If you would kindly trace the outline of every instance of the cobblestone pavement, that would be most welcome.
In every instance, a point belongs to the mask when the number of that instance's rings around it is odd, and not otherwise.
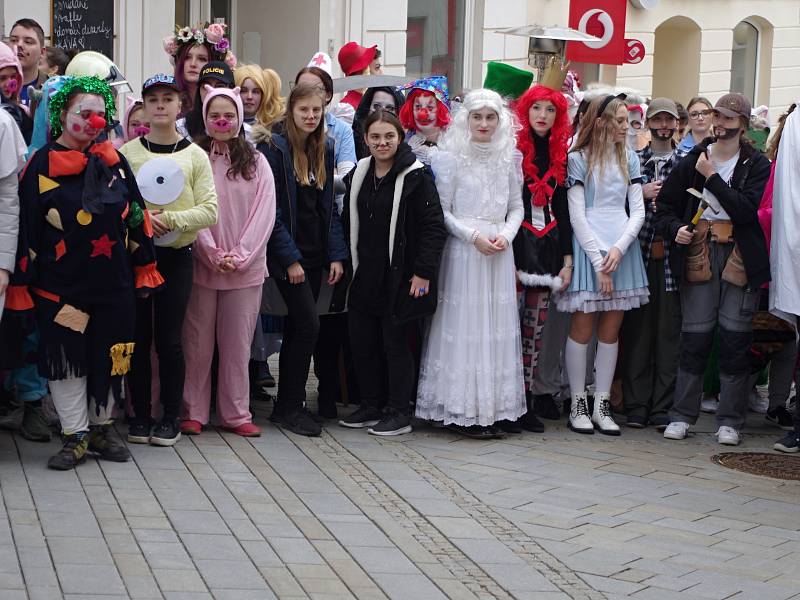
[[[130,445],[134,461],[119,464],[90,460],[73,472],[49,472],[44,465],[58,443],[38,444],[0,432],[0,598],[153,598],[200,599],[335,598],[432,600],[441,598],[598,599],[800,599],[800,484],[732,472],[708,460],[723,448],[714,443],[712,421],[705,416],[694,437],[684,442],[667,442],[652,430],[623,432],[622,438],[572,435],[563,425],[549,426],[545,435],[526,434],[493,441],[465,440],[447,431],[423,427],[402,438],[379,439],[329,423],[321,438],[309,439],[282,432],[267,424],[268,404],[256,411],[266,435],[250,440],[211,430],[169,448]],[[740,449],[767,450],[780,431],[761,424],[759,416],[751,415],[751,427]]]

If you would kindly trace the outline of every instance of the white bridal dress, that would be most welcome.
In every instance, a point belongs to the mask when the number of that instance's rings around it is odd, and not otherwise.
[[[489,146],[472,143],[468,160],[440,149],[433,157],[432,166],[449,236],[444,249],[440,266],[437,310],[432,318],[423,348],[415,416],[425,419],[464,426],[486,426],[500,420],[515,420],[526,412],[521,347],[521,334],[516,294],[515,266],[511,244],[523,218],[521,156],[516,152],[512,161],[501,161],[492,157]],[[476,229],[491,239],[501,235],[510,243],[505,251],[491,256],[482,255],[471,241]]]

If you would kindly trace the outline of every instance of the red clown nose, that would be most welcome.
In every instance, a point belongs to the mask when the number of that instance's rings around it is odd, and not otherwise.
[[[87,121],[90,126],[95,129],[104,129],[107,123],[106,120],[98,115],[92,115]]]
[[[426,121],[430,119],[429,111],[426,107],[417,111],[417,119],[422,121]]]

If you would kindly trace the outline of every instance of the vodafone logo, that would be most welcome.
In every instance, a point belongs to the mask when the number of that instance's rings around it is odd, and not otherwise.
[[[642,62],[645,56],[645,48],[643,43],[637,39],[626,39],[625,42],[626,46],[625,51],[625,63],[630,64],[638,64]]]
[[[614,24],[610,15],[603,10],[594,8],[586,11],[580,18],[579,23],[578,30],[601,39],[596,42],[584,42],[585,45],[593,49],[600,49],[607,46],[614,36]]]

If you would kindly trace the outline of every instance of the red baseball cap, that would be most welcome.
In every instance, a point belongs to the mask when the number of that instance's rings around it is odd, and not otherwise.
[[[377,51],[377,45],[370,47],[364,47],[355,42],[349,42],[340,49],[338,56],[338,61],[343,72],[348,76],[362,73],[370,64],[375,58]]]

